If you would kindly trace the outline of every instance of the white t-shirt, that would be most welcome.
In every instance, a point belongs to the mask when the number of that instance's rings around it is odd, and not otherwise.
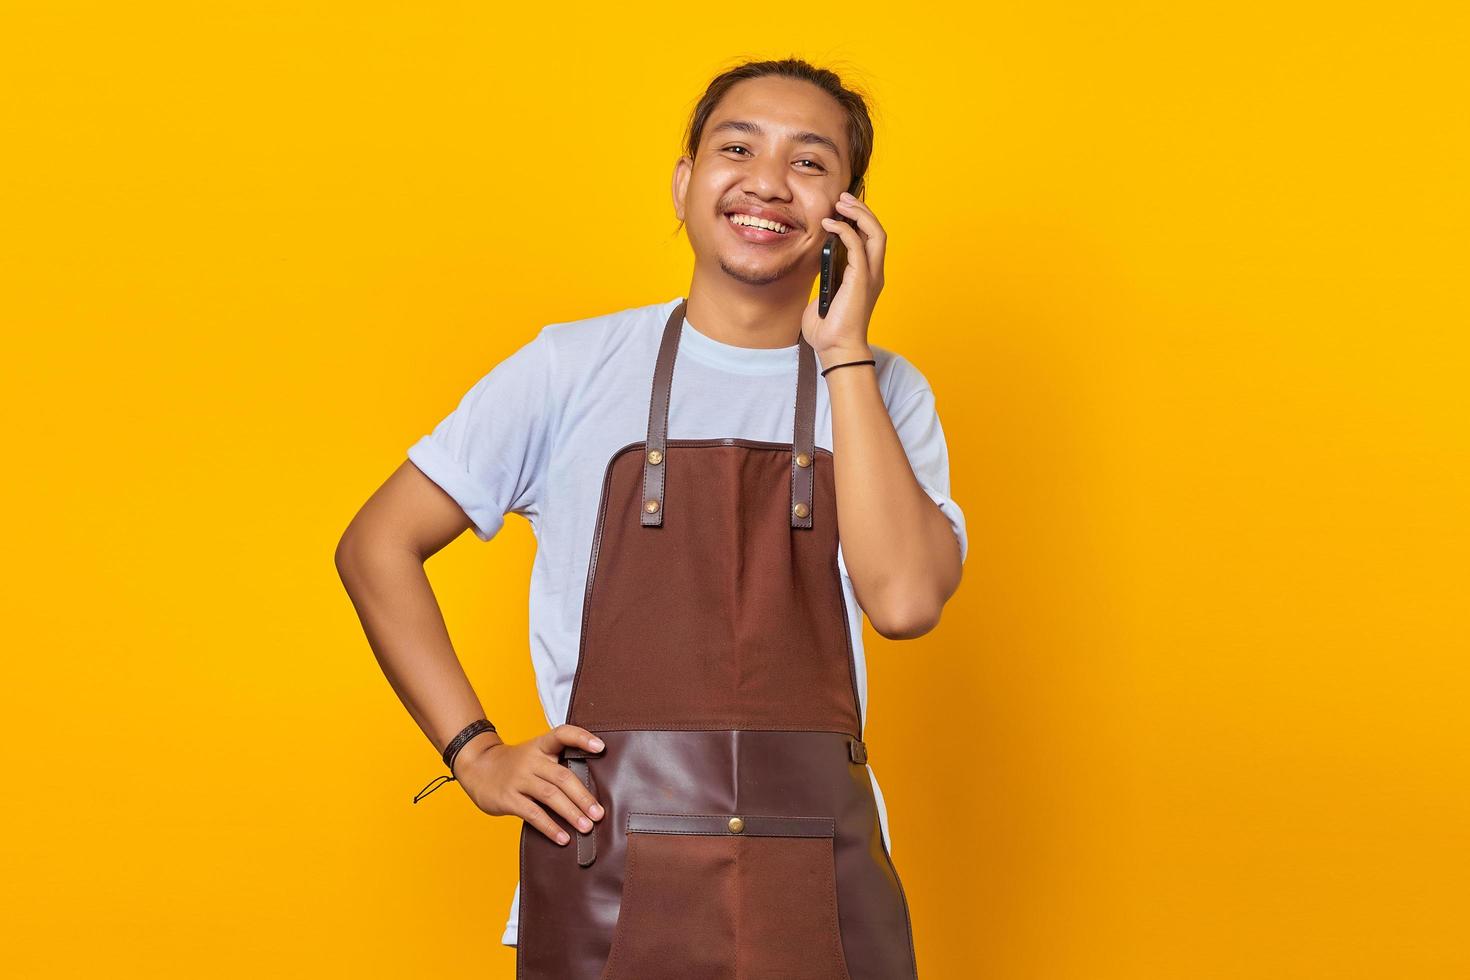
[[[536,683],[549,728],[565,723],[577,664],[587,572],[606,465],[616,449],[646,438],[653,371],[665,321],[682,296],[664,302],[581,320],[550,324],[473,385],[450,414],[407,450],[409,459],[463,508],[480,540],[491,540],[511,512],[527,518],[538,542],[530,579],[529,638]],[[792,442],[798,347],[749,348],[725,344],[703,334],[686,317],[674,366],[667,431],[668,439],[729,437]],[[967,549],[964,514],[950,496],[948,454],[932,391],[922,373],[902,356],[870,343],[882,397],[918,481],[952,523],[964,559]],[[839,543],[838,555],[862,717],[866,719],[867,687],[861,616]],[[832,449],[831,414],[825,378],[817,377],[815,443]],[[501,942],[513,946],[518,936],[519,881]],[[884,842],[888,843],[887,812],[870,764]]]

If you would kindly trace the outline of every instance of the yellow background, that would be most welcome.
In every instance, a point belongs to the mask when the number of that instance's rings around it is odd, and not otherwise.
[[[498,944],[513,885],[519,821],[484,817],[454,785],[410,805],[442,765],[380,674],[331,562],[336,539],[356,509],[467,387],[543,325],[681,296],[692,268],[667,192],[687,113],[711,76],[743,57],[802,56],[846,72],[875,97],[878,135],[868,200],[890,233],[887,280],[870,339],[910,357],[933,383],[972,540],[964,581],[935,632],[909,643],[869,635],[870,739],[926,978],[1456,978],[1470,975],[1470,683],[1467,353],[1467,17],[1464,4],[1235,3],[663,5],[618,12],[558,4],[527,13],[470,4],[9,2],[0,25],[6,538],[3,973],[9,976],[513,976],[513,951]],[[525,645],[530,527],[515,519],[487,546],[467,533],[428,565],[454,638],[490,714],[513,741],[543,729]]]

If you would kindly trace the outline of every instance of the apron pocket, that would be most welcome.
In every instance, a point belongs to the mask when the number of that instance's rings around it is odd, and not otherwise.
[[[619,910],[608,958],[600,980],[642,980],[664,976],[697,977],[708,980],[739,977],[754,980],[850,980],[842,945],[837,908],[834,851],[834,820],[830,817],[629,812],[627,816],[626,858]]]

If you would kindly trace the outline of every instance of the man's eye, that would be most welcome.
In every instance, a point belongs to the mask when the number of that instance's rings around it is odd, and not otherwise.
[[[749,154],[745,147],[737,145],[733,145],[722,148],[722,151],[741,151]],[[798,163],[809,163],[813,164],[819,169],[825,172],[826,168],[816,161],[809,159],[803,159]]]

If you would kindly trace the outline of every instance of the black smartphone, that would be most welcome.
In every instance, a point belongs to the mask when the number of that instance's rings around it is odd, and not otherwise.
[[[833,299],[840,288],[847,263],[846,247],[842,239],[836,232],[829,233],[823,247],[820,275],[818,303],[819,316],[824,318]],[[857,220],[838,214],[838,218],[857,228]]]

